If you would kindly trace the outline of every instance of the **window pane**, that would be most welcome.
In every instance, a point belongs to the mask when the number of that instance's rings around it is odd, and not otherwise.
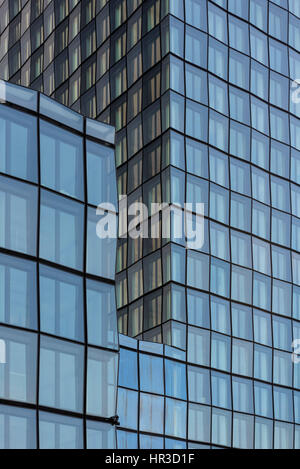
[[[47,338],[42,336],[41,339],[40,364],[40,377],[39,400],[40,405],[73,411],[82,412],[83,406],[83,369],[84,347],[59,340]]]
[[[109,418],[115,415],[116,405],[117,370],[118,357],[117,353],[89,348],[88,353],[87,386],[87,414],[96,415]]]
[[[56,126],[49,124],[44,121],[40,121],[41,169],[41,184],[52,189],[67,195],[83,200],[84,189],[83,184],[83,141],[81,137],[61,129]]]
[[[37,336],[34,334],[16,330],[4,327],[0,327],[0,340],[5,343],[6,365],[0,365],[0,398],[30,403],[35,403],[36,399],[36,374],[37,352]]]
[[[50,261],[70,267],[75,269],[82,270],[83,256],[83,226],[84,210],[82,205],[78,203],[59,196],[46,191],[41,191],[41,198],[40,243],[40,256]]]
[[[0,405],[0,449],[10,449],[8,450],[16,449],[20,450],[25,449],[36,449],[36,412],[32,410]]]
[[[39,419],[40,449],[83,449],[83,421],[80,419],[44,412],[40,412]]]
[[[37,181],[37,122],[36,118],[1,105],[0,112],[0,171],[20,178],[35,182]]]
[[[32,262],[8,256],[2,254],[0,257],[0,322],[31,329],[36,329],[37,325],[37,311],[36,286],[36,265]]]
[[[88,343],[90,344],[114,349],[118,347],[118,342],[116,318],[115,290],[113,286],[106,284],[90,280],[87,280],[87,316],[88,338]]]
[[[4,177],[0,177],[0,246],[9,249],[27,254],[36,255],[37,197],[37,188],[27,184],[9,179]]]

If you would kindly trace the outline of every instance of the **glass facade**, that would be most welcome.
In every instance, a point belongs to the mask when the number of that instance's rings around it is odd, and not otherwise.
[[[116,302],[119,333],[142,340],[138,342],[124,338],[120,358],[118,405],[119,422],[118,448],[175,448],[179,447],[296,448],[300,447],[300,365],[292,361],[292,342],[300,338],[300,106],[295,99],[294,79],[300,79],[300,9],[299,0],[164,0],[6,1],[0,5],[0,77],[39,90],[88,117],[96,118],[116,127],[117,193],[128,195],[128,206],[135,202],[172,204],[205,203],[205,242],[200,249],[190,249],[186,238],[176,239],[172,222],[169,239],[163,238],[161,218],[157,222],[158,237],[150,239],[120,238],[116,254]],[[35,115],[22,126],[17,111],[11,124],[7,106],[0,115],[6,156],[0,161],[3,228],[0,233],[2,249],[30,256],[32,263],[39,242],[39,253],[49,269],[43,270],[44,295],[49,295],[52,275],[57,292],[64,282],[69,284],[72,304],[72,322],[63,324],[66,313],[59,293],[50,301],[45,315],[34,297],[28,296],[31,306],[22,321],[34,328],[38,322],[47,334],[79,341],[83,319],[92,345],[110,347],[116,336],[105,333],[115,316],[108,288],[83,289],[84,315],[72,290],[80,291],[75,273],[84,269],[86,274],[113,280],[115,271],[109,244],[95,246],[94,213],[83,205],[117,200],[106,184],[94,184],[110,170],[109,155],[98,160],[94,142],[86,141],[86,162],[82,173],[82,121],[43,97],[39,104],[55,122],[68,121],[78,137],[70,139],[50,122],[40,123],[41,147],[45,146],[45,157],[34,150]],[[99,319],[88,308],[92,304],[110,309],[99,334],[93,326]],[[20,320],[13,304],[0,312],[11,323]],[[17,98],[31,111],[36,104],[31,91]],[[20,162],[16,154],[23,138],[29,151]],[[35,270],[29,263],[24,274],[29,282],[35,282]],[[44,424],[61,430],[60,421],[52,422],[45,409]],[[84,429],[93,442],[100,441],[93,425]],[[99,132],[111,143],[110,127],[103,124]],[[49,268],[59,269],[60,264],[70,275],[61,278]],[[40,231],[33,230],[36,205],[39,211]],[[75,417],[72,430],[78,439],[82,434]],[[83,354],[78,350],[76,367],[79,373]],[[5,259],[8,272],[14,271],[13,260]],[[93,138],[93,121],[87,121],[86,129]],[[5,175],[18,179],[10,188]],[[98,369],[98,358],[91,358],[91,368]],[[103,260],[100,265],[91,253],[95,250]],[[156,374],[155,388],[146,375]],[[91,400],[89,406],[99,413],[99,405]],[[4,296],[12,294],[7,280]],[[51,353],[62,354],[52,342]],[[83,184],[83,173],[88,178],[87,191]],[[57,408],[63,405],[63,396],[58,397]],[[68,403],[78,409],[75,397]],[[62,150],[67,161],[59,161]],[[31,349],[33,336],[25,344]],[[82,247],[87,236],[87,251]],[[41,170],[34,169],[38,159]],[[12,137],[18,131],[18,142]]]
[[[106,241],[96,236],[96,200],[102,203],[101,192],[107,191],[106,184],[110,181],[109,190],[112,198],[116,200],[116,182],[113,145],[103,138],[102,123],[97,138],[88,134],[87,120],[52,101],[49,109],[42,106],[43,95],[0,81],[1,174],[0,178],[1,220],[0,251],[0,333],[1,351],[5,350],[5,360],[1,354],[0,367],[0,448],[12,449],[51,448],[65,449],[96,448],[114,448],[116,444],[115,432],[119,351],[114,280],[114,260],[116,249],[116,239],[111,241],[109,248],[110,264],[103,253],[107,249]],[[53,112],[60,114],[64,124],[54,119]],[[93,155],[93,170],[89,172],[90,156]],[[32,99],[34,106],[26,106],[26,99]],[[76,122],[82,129],[77,131]],[[94,224],[89,226],[90,218]]]

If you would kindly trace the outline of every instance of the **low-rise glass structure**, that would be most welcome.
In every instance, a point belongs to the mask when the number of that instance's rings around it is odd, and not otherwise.
[[[119,347],[117,328],[114,278],[115,274],[116,239],[105,240],[98,237],[96,231],[97,222],[96,209],[98,204],[109,201],[116,205],[116,183],[114,149],[114,129],[104,124],[90,121],[39,93],[4,82],[0,82],[0,286],[0,448],[115,448],[115,435]]]

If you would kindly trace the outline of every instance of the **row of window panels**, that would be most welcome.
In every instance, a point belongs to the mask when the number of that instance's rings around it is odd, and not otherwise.
[[[41,172],[40,183],[44,186],[68,196],[83,201],[85,197],[84,145],[86,145],[87,199],[88,203],[96,206],[103,202],[114,204],[117,210],[114,150],[83,138],[60,128],[43,120],[39,121],[34,117],[4,106],[0,106],[0,149],[1,155],[0,172],[36,183],[38,179],[38,153],[40,153],[40,168]],[[39,132],[40,147],[38,151],[38,123],[39,125]]]
[[[229,83],[241,87],[242,91],[231,86],[228,91],[227,83],[213,75],[209,75],[203,70],[193,65],[188,64],[173,56],[168,56],[164,61],[149,72],[132,87],[130,69],[126,64],[125,60],[113,68],[97,82],[97,113],[101,112],[113,101],[125,92],[129,86],[128,97],[127,123],[131,120],[146,107],[153,102],[169,88],[193,100],[210,107],[225,115],[229,115],[228,108],[230,104],[230,117],[245,124],[250,125],[250,97],[244,90],[248,90],[254,95],[280,108],[299,116],[299,110],[297,104],[299,94],[293,81],[272,71],[252,60],[236,52],[231,50],[229,62]],[[70,106],[88,89],[95,85],[102,61],[97,64],[96,57],[90,60],[70,78]],[[55,83],[60,84],[61,80],[54,75],[54,65],[45,74],[45,90],[49,95],[55,91]],[[72,75],[74,70],[70,70],[68,75]],[[226,74],[220,78],[228,79]],[[230,96],[230,101],[228,104],[228,92]],[[224,70],[223,63],[220,69]],[[51,83],[50,88],[46,83]],[[79,59],[75,62],[79,65]],[[63,81],[69,77],[65,76]]]
[[[51,61],[55,58],[57,71],[56,78],[57,86],[69,77],[81,63],[96,51],[95,36],[87,30],[88,36],[79,41],[79,36],[70,46],[70,65],[68,59],[68,48],[54,58],[54,36],[45,42],[45,61],[44,57],[44,48],[32,53],[32,59],[37,65],[32,64],[31,82],[47,68]],[[221,77],[227,79],[228,59],[228,51],[226,47],[210,37],[209,52],[207,48],[207,35],[187,26],[186,43],[186,51],[185,58],[194,64],[202,67],[211,71]],[[142,74],[142,55],[144,72],[161,60],[160,39],[160,30],[159,28],[146,36],[143,42],[143,55],[139,44],[128,54],[128,61],[133,61],[134,73]],[[296,52],[290,51],[288,60],[288,48],[275,41],[270,39],[270,68],[286,76],[289,69],[288,62],[290,62],[290,77],[293,81],[298,76],[299,62]],[[111,54],[109,41],[99,49],[98,55],[99,63],[97,68],[97,77],[102,74],[117,61],[126,55],[126,38],[121,36],[118,40],[114,39]],[[30,39],[24,36],[23,41],[27,40],[27,45],[18,43],[10,49],[9,54],[2,61],[3,68],[7,70],[3,72],[7,79],[16,73],[29,57],[31,52]],[[183,57],[183,37],[180,45],[180,39],[183,31],[172,30],[173,19],[170,26],[166,22],[163,27],[163,56],[170,51]],[[255,72],[260,80],[262,74],[267,73],[263,66],[269,66],[269,61],[266,55],[266,44],[258,37],[252,34],[252,58],[258,61]],[[247,63],[247,57],[232,49],[232,68],[243,68]],[[115,72],[118,73],[120,66],[118,65]],[[88,72],[92,73],[92,66]],[[139,66],[135,63],[138,59]],[[122,79],[119,80],[121,87]],[[21,58],[21,49],[23,53]],[[96,71],[94,66],[94,75]]]
[[[250,96],[246,91],[257,97],[299,117],[299,111],[298,102],[299,92],[293,81],[267,69],[252,60],[250,69],[250,59],[246,58],[240,61],[235,51],[230,53],[229,84],[199,68],[184,62],[173,56],[169,56],[159,65],[146,74],[129,89],[127,96],[127,119],[128,123],[170,88],[192,100],[207,106],[246,125],[250,126]],[[110,72],[97,82],[97,112],[101,112],[117,98],[127,91],[127,71],[129,79],[129,69],[126,69],[126,64],[123,60],[117,67],[113,67]],[[70,82],[71,104],[83,93],[96,83],[96,61],[89,63],[71,78]],[[53,84],[50,92],[54,92],[54,79]],[[238,86],[243,89],[234,88],[231,84]],[[150,109],[144,115],[151,114]],[[272,121],[276,118],[271,114]]]
[[[39,237],[37,233],[38,217],[38,189],[28,184],[11,179],[0,177],[1,223],[0,246],[5,249],[35,256],[38,248],[40,257],[51,262],[66,266],[73,269],[81,271],[85,269],[87,273],[113,280],[115,275],[116,238],[100,238],[97,234],[99,218],[96,214],[96,209],[87,207],[87,222],[85,227],[85,209],[84,205],[44,190],[41,191],[39,230]],[[86,262],[84,267],[85,250],[86,252]],[[36,243],[39,238],[39,249]],[[116,223],[116,215],[112,216]],[[86,247],[84,247],[85,241],[86,236]]]
[[[85,432],[86,444],[87,449],[107,449],[116,447],[116,437],[114,427],[109,424],[87,420],[84,427],[82,419],[53,413],[44,412],[40,411],[38,418],[38,429],[39,445],[40,449],[83,449],[84,445],[84,434]],[[14,407],[6,405],[0,405],[0,449],[37,449],[37,436],[36,411],[19,407]]]
[[[130,303],[142,295],[171,281],[183,284],[202,290],[210,290],[214,293],[226,297],[230,289],[230,254],[229,241],[226,237],[226,231],[220,226],[211,223],[211,241],[215,243],[211,250],[211,259],[205,253],[189,252],[187,259],[187,274],[185,270],[186,255],[184,247],[189,248],[188,241],[185,247],[174,244],[170,247],[164,247],[162,253],[157,251],[149,255],[149,250],[144,251],[145,256],[143,261],[137,262],[142,258],[143,252],[137,241],[128,247],[133,251],[135,265],[129,267],[126,263],[126,245],[119,246],[117,268],[128,269],[127,276],[129,286],[128,292],[124,292]],[[294,286],[298,284],[298,255],[289,251],[273,245],[261,242],[257,239],[253,239],[253,242],[241,233],[232,231],[231,235],[232,247],[231,253],[232,269],[232,282],[236,281],[235,276],[243,275],[250,280],[249,290],[252,286],[252,274],[250,270],[242,270],[255,268],[253,279],[257,289],[261,281],[261,295],[264,290],[270,292],[270,297],[265,306],[257,305],[259,307],[270,310],[271,306],[271,288],[273,291],[273,307],[275,311],[289,316],[291,309],[291,305],[292,274]],[[118,275],[119,283],[126,282],[126,271]],[[205,277],[197,280],[195,273],[197,269]],[[251,260],[251,247],[253,251],[253,266]],[[239,298],[245,297],[244,288]],[[270,253],[272,253],[272,275],[271,272],[271,260]],[[156,272],[156,279],[152,279],[152,275]],[[121,287],[127,289],[126,284]],[[235,288],[232,284],[232,293]],[[240,287],[243,283],[241,279]]]
[[[272,349],[262,345],[254,344],[238,339],[228,337],[193,327],[189,327],[188,332],[187,365],[181,362],[140,353],[138,361],[136,352],[129,350],[121,349],[119,375],[119,386],[154,394],[165,394],[170,397],[205,404],[212,404],[219,407],[231,408],[231,394],[230,373],[240,376],[232,377],[233,382],[240,383],[238,390],[237,397],[247,407],[252,400],[244,399],[246,395],[251,397],[253,390],[253,380],[248,378],[255,378],[257,387],[264,390],[268,410],[257,412],[261,416],[273,418],[272,397],[269,399],[272,388],[268,383],[272,383],[277,386],[300,388],[299,356]],[[215,369],[211,372],[216,376],[226,380],[225,394],[218,394],[214,381],[210,382],[210,370],[198,367],[207,367]],[[241,408],[235,407],[234,410],[253,413],[253,407]],[[291,390],[281,388],[282,393],[292,396]],[[278,332],[279,339],[285,340],[283,329]],[[184,359],[186,353],[180,352],[177,356]],[[277,415],[278,419],[289,420],[294,417],[284,418]],[[279,410],[274,405],[275,413]],[[257,410],[262,408],[257,405]],[[291,349],[291,343],[287,346]],[[131,360],[129,366],[127,360]]]
[[[250,128],[242,123],[234,121],[223,115],[196,102],[187,99],[173,92],[168,92],[162,97],[161,104],[159,100],[128,124],[127,133],[129,158],[140,150],[143,146],[151,142],[170,128],[198,140],[211,145],[226,153],[230,152],[234,155],[240,156],[249,152]],[[270,137],[280,143],[291,146],[298,150],[300,149],[299,132],[299,119],[275,108],[252,96],[251,103],[252,129],[256,131],[262,135],[261,140],[266,136]],[[127,125],[127,105],[125,97],[111,107],[111,123],[119,131]]]
[[[129,160],[128,164],[124,164],[118,168],[117,177],[119,194],[130,194],[144,183],[144,199],[150,199],[151,189],[155,187],[156,179],[151,179],[170,165],[197,176],[227,188],[231,187],[234,191],[244,195],[254,194],[256,199],[260,198],[258,187],[258,180],[262,174],[263,184],[269,186],[269,180],[267,175],[258,169],[261,168],[285,179],[300,184],[300,152],[287,146],[262,135],[253,130],[249,133],[248,144],[239,147],[238,152],[234,152],[234,131],[239,130],[239,125],[232,123],[232,135],[230,153],[236,157],[230,156],[202,143],[193,140],[173,131],[169,131],[148,145],[140,152]],[[271,200],[271,193],[268,197],[263,197],[262,202]],[[250,168],[250,162],[259,168],[254,169]],[[121,163],[119,159],[120,154],[117,150],[117,163]],[[252,179],[254,180],[252,191]],[[275,178],[271,180],[279,180]]]
[[[183,208],[186,207],[186,212],[199,213],[199,205],[203,203],[203,215],[215,221],[243,231],[251,232],[264,239],[287,246],[292,243],[293,249],[298,250],[298,219],[300,215],[300,187],[252,166],[250,175],[250,166],[232,158],[230,162],[231,175],[230,182],[230,191],[223,184],[229,186],[226,173],[227,157],[222,158],[211,158],[211,167],[216,163],[217,167],[212,167],[210,181],[184,173],[173,168],[165,171],[159,176],[155,177],[131,194],[127,200],[129,204],[122,207],[122,214],[128,212],[127,217],[131,222],[135,214],[132,214],[132,204],[144,202],[145,206],[143,216],[145,227],[148,231],[147,220],[149,215],[152,219],[152,223],[157,225],[158,232],[160,232],[160,217],[164,226],[169,222],[171,227],[171,237],[177,238],[179,243],[185,244],[184,237],[178,233],[180,227],[183,222]],[[154,210],[152,204],[156,204],[155,210],[160,207],[159,216]],[[123,187],[119,185],[120,195],[124,195]],[[208,232],[208,220],[203,221]],[[237,215],[241,215],[241,219],[237,219]],[[223,183],[220,187],[219,182]]]
[[[299,357],[293,354],[292,341],[285,347],[291,351],[289,353],[271,349],[265,346],[244,341],[190,326],[188,329],[187,342],[187,359],[189,363],[200,366],[204,366],[213,368],[217,370],[242,376],[252,378],[282,386],[293,387],[299,390],[300,384],[300,374],[298,365]],[[178,398],[185,399],[186,390],[183,378],[185,374],[186,370],[185,366],[178,365],[178,377],[182,372],[182,390],[177,390],[175,381],[172,385],[174,389],[169,388],[168,395]],[[175,332],[177,341],[181,339],[182,344],[176,342],[175,346],[185,347],[186,335],[186,327],[178,324],[180,327],[174,327],[172,332]],[[282,327],[275,330],[276,338],[283,344],[287,338],[286,333],[289,333]],[[299,332],[295,328],[297,335],[295,343],[299,342]],[[135,379],[131,384],[127,384],[128,387],[134,388]],[[184,336],[180,338],[180,334],[183,330]],[[131,352],[133,362],[132,366],[134,366],[134,358]],[[125,378],[123,383],[127,383],[127,378]],[[121,354],[121,362],[124,355]],[[151,392],[158,392],[154,390],[148,391]],[[195,398],[196,402],[200,402]]]
[[[130,305],[128,310],[121,309],[118,313],[121,332],[132,337],[141,334],[143,330],[149,330],[160,324],[171,320],[179,322],[173,324],[174,336],[179,336],[180,323],[188,324],[239,338],[283,350],[292,351],[292,341],[300,338],[298,330],[298,322],[292,321],[283,317],[273,316],[264,311],[237,304],[203,292],[187,289],[185,298],[185,289],[177,284],[171,284],[148,295]],[[300,290],[294,287],[294,295],[290,289],[283,291],[284,286],[274,281],[272,311],[278,315],[291,317],[291,300],[293,305],[293,318],[299,321]],[[181,344],[177,342],[177,347]]]
[[[118,343],[116,317],[115,292],[114,286],[88,279],[84,282],[83,277],[54,268],[39,264],[39,278],[37,272],[37,266],[34,262],[6,255],[0,253],[0,281],[1,285],[0,322],[9,325],[36,330],[38,323],[37,315],[39,309],[39,318],[40,330],[45,333],[69,339],[74,341],[85,342],[85,337],[89,344],[101,347],[117,349]],[[85,334],[85,310],[87,318],[87,330]]]
[[[148,114],[143,127],[141,115],[139,116],[123,130],[116,135],[116,161],[118,167],[135,155],[136,159],[131,161],[132,165],[139,162],[140,152],[144,145],[151,143],[144,151],[145,159],[148,151],[151,162],[147,162],[148,178],[160,171],[160,157],[162,151],[163,159],[163,165],[170,163],[184,170],[185,166],[184,155],[186,146],[186,169],[191,173],[204,178],[208,178],[208,154],[207,143],[217,148],[209,150],[215,155],[221,155],[218,151],[227,153],[246,161],[250,161],[257,166],[266,170],[270,169],[270,149],[272,154],[271,171],[285,178],[291,177],[292,181],[298,182],[299,178],[298,150],[300,146],[297,142],[299,132],[298,125],[298,120],[292,118],[290,127],[292,138],[291,142],[293,147],[291,157],[286,145],[280,141],[270,140],[267,136],[234,121],[230,121],[214,111],[210,110],[210,117],[208,121],[208,109],[196,103],[192,103],[193,108],[187,107],[189,117],[186,127],[193,126],[186,134],[186,145],[184,145],[184,137],[172,131],[170,141],[170,150],[168,139],[170,134],[163,135],[162,148],[160,139],[154,140],[161,135],[161,126],[151,126],[151,120]],[[215,167],[215,173],[219,170],[219,176],[210,174],[210,178],[215,182],[221,185],[228,186],[228,158],[224,155],[214,157],[221,164]],[[163,133],[171,127],[181,132],[185,130],[178,116],[185,113],[175,113],[176,107],[172,106],[172,95],[171,102],[167,100],[171,105],[171,121],[167,120]],[[257,174],[262,174],[263,178],[268,179],[268,175],[255,169]],[[140,175],[137,164],[135,179]],[[188,136],[198,140],[191,140]],[[169,114],[168,107],[165,111]],[[143,132],[143,128],[148,130]],[[289,167],[291,162],[291,171]]]
[[[159,435],[145,435],[131,431],[117,430],[118,449],[170,449],[174,450],[193,449],[218,449],[222,447],[232,447],[242,449],[295,449],[299,448],[299,427],[292,424],[255,417],[250,416],[213,408],[212,411],[206,409],[203,411],[192,408],[189,413],[193,419],[187,433],[191,435],[191,438],[199,438],[195,441],[189,441],[171,438],[164,438]],[[202,418],[204,414],[207,418]]]
[[[198,250],[211,255],[225,261],[230,262],[285,281],[291,282],[290,252],[283,248],[291,248],[299,253],[299,220],[272,209],[271,226],[268,219],[262,219],[259,233],[253,226],[253,234],[263,237],[263,240],[242,232],[215,222],[228,223],[228,218],[215,216],[222,211],[211,208],[211,220],[203,219],[196,215],[192,215],[173,205],[171,209],[167,207],[163,211],[160,219],[153,216],[148,220],[144,221],[143,229],[130,231],[128,240],[119,238],[117,252],[117,273],[129,268],[144,257],[162,247],[170,240],[175,243],[190,249]],[[271,244],[264,240],[268,239],[271,227]],[[235,223],[230,223],[234,227],[245,230],[241,225],[235,227]],[[128,216],[129,221],[133,224],[133,216]],[[284,256],[286,257],[285,262],[278,259]],[[268,226],[267,233],[263,232],[264,227]],[[270,215],[270,211],[267,210],[265,216]],[[134,276],[135,267],[131,271]],[[211,196],[216,195],[211,190]],[[233,213],[232,220],[237,215]],[[196,231],[191,231],[195,225]],[[142,270],[140,265],[136,270]],[[282,267],[279,262],[285,267],[283,271]],[[254,219],[253,224],[258,222]],[[190,205],[191,208],[197,205]],[[254,215],[258,214],[253,210]]]
[[[227,14],[204,0],[190,0],[174,2],[161,2],[161,9],[159,0],[153,0],[144,6],[129,20],[128,29],[133,30],[130,44],[133,45],[141,38],[143,26],[143,34],[147,33],[156,26],[167,13],[171,14],[193,26],[220,38],[224,37],[226,28],[222,27],[222,33],[215,31],[221,21],[226,21]],[[272,3],[268,3],[261,0],[245,0],[242,4],[236,0],[229,0],[229,5],[215,2],[224,8],[228,8],[228,12],[246,20],[258,28],[284,42],[288,42],[288,30],[290,35],[289,39],[290,43],[293,31],[297,24],[297,16],[300,17],[300,10],[296,0],[291,0],[290,5],[280,3],[280,8]],[[54,8],[52,4],[46,11],[44,6],[43,19],[33,22],[42,12],[43,8],[40,1],[36,5],[28,6],[23,9],[22,14],[10,25],[14,30],[14,36],[18,37],[23,34],[31,22],[36,30],[36,34],[46,39],[60,22],[70,14],[66,27],[70,29],[69,42],[75,37],[79,30],[89,23],[96,16],[95,0],[91,0],[85,5],[79,6],[72,12],[78,1],[72,2],[68,9],[63,4],[58,8]],[[135,2],[127,5],[128,9],[126,18],[126,2],[119,1],[113,3],[98,14],[100,8],[101,10],[106,3],[97,4],[97,22],[99,29],[97,36],[99,44],[112,32],[122,24],[142,2]],[[17,6],[17,2],[11,2],[13,6],[10,5],[10,22],[20,10]],[[0,28],[2,32],[9,23],[7,6],[6,6]],[[288,15],[282,8],[288,9],[292,15]],[[244,24],[239,27],[242,33]],[[64,29],[62,24],[59,29]],[[209,27],[207,29],[207,18]],[[229,18],[233,18],[230,14]]]
[[[119,388],[118,393],[118,413],[120,417],[121,427],[136,431],[139,427],[139,431],[162,435],[165,434],[173,437],[209,443],[211,441],[210,426],[211,413],[218,409],[199,404],[195,404],[148,394],[131,391]],[[249,393],[240,394],[241,390],[241,383],[234,379],[233,384],[233,394],[234,412],[242,412],[245,420],[251,422],[255,417],[249,414],[254,413],[252,405],[253,400],[252,395],[254,385]],[[294,423],[293,414],[293,402],[292,391],[290,394],[291,399],[287,402],[285,400],[286,394],[281,392],[281,388],[274,388],[274,402],[275,414],[279,416],[279,420],[284,417],[282,422]],[[255,403],[257,407],[266,406],[266,399],[271,398],[271,407],[272,405],[272,391],[266,395],[262,393],[258,385],[255,389]],[[216,380],[216,386],[219,386],[218,392],[226,391],[222,385],[222,382]],[[224,412],[219,408],[221,414],[231,416],[231,412]],[[186,427],[187,413],[188,415],[188,433]],[[260,412],[258,411],[255,416],[262,418]],[[295,399],[296,406],[299,407],[298,401]],[[269,420],[269,426],[273,424],[272,420]],[[249,402],[245,403],[245,399],[249,399]],[[247,431],[245,426],[242,432]],[[225,443],[214,443],[226,445]]]
[[[1,23],[0,30],[3,31],[10,23],[20,22],[22,26],[22,31],[25,31],[42,13],[44,17],[45,27],[49,35],[56,25],[57,26],[69,15],[71,15],[71,21],[74,26],[74,28],[80,24],[82,28],[95,16],[97,4],[97,13],[103,8],[107,1],[103,0],[97,2],[94,0],[89,0],[75,9],[75,7],[79,4],[79,0],[64,0],[60,2],[54,2],[50,0],[38,0],[34,2],[30,2],[27,0],[13,0],[11,1],[3,1],[1,8]]]
[[[117,377],[118,353],[102,349],[88,348],[87,359],[85,363],[85,346],[41,335],[39,351],[38,347],[38,335],[20,330],[1,326],[0,331],[1,342],[5,344],[5,363],[0,365],[1,384],[0,389],[0,395],[3,399],[36,404],[38,391],[39,405],[73,412],[82,413],[85,405],[87,414],[108,418],[115,416]],[[86,381],[86,403],[84,396],[85,379]],[[37,377],[37,363],[39,367],[39,381]]]
[[[117,275],[117,307],[120,308],[133,301],[142,295],[154,290],[171,281],[179,283],[200,290],[209,291],[214,294],[246,304],[252,304],[256,307],[271,311],[271,297],[272,279],[268,276],[209,256],[203,253],[189,250],[186,257],[186,248],[173,244],[163,248],[162,252],[159,250],[148,256],[132,268]],[[298,254],[283,250],[274,246],[272,251],[273,267],[273,276],[281,280],[294,283],[294,290],[296,285],[300,285],[300,258]],[[280,282],[273,281],[273,297],[278,299],[273,306],[282,312],[282,301],[288,297],[291,287]],[[286,311],[291,310],[287,301]]]
[[[213,7],[213,11],[209,18],[209,35],[219,41],[221,50],[224,43],[237,50],[253,57],[268,66],[268,53],[265,46],[268,46],[268,39],[266,35],[251,27],[241,20],[230,15],[227,29],[227,16],[225,12],[222,20],[215,18],[214,13],[220,10]],[[27,60],[29,56],[49,38],[46,47],[50,47],[51,54],[57,55],[70,44],[80,31],[80,16],[71,15],[70,20],[70,33],[68,19],[49,37],[51,31],[46,23],[44,28],[43,17],[34,22],[29,30],[22,37],[22,65]],[[188,50],[193,49],[194,41],[199,41],[206,35],[190,26],[184,27],[184,23],[172,17],[162,21],[162,50],[170,49],[179,56],[184,57],[184,43],[183,38],[186,30],[186,56],[190,57]],[[100,47],[103,42],[110,34],[108,9],[98,16],[95,21],[81,31],[81,48],[83,61]],[[116,62],[128,52],[138,42],[142,39],[142,16],[140,9],[140,14],[135,15],[128,25],[129,31],[126,41],[127,32],[125,26],[111,37],[113,50],[112,63]],[[289,24],[282,25],[279,20],[280,16],[273,15],[269,32],[274,37],[296,49],[299,41],[299,19],[290,15]],[[20,39],[21,32],[19,23],[14,22],[3,35],[1,59],[7,52],[9,47],[13,49],[12,56],[16,53],[21,54],[19,47],[13,44]],[[144,14],[144,34],[154,28],[155,23]],[[277,41],[283,61],[287,48]],[[157,31],[150,34],[158,40]],[[284,11],[275,7],[276,13]],[[271,62],[275,54],[272,50]],[[204,22],[207,18],[201,13]],[[17,69],[12,69],[11,74],[15,73]],[[199,57],[199,52],[192,52]],[[73,43],[72,48],[77,47]],[[9,35],[10,31],[10,41],[8,41]],[[282,67],[282,72],[286,73]]]
[[[299,448],[299,427],[283,422],[270,420],[241,414],[213,408],[211,413],[209,408],[198,406],[190,406],[189,410],[190,422],[188,433],[191,439],[202,441],[202,443],[188,442],[188,449],[203,449],[208,447],[205,442],[227,447],[267,449],[282,449]],[[116,447],[115,434],[114,428],[108,424],[87,420],[84,430],[82,419],[44,412],[39,412],[39,443],[41,449],[80,449],[84,448],[83,435],[85,431],[87,449],[112,449]],[[8,406],[0,406],[0,448],[5,449],[32,449],[37,447],[36,427],[36,411]],[[174,431],[170,428],[175,419],[169,414],[167,426],[171,434],[169,438],[156,435],[150,435],[119,430],[117,432],[118,449],[187,449],[187,442],[183,440],[172,438]],[[169,412],[173,411],[172,400],[168,400]]]

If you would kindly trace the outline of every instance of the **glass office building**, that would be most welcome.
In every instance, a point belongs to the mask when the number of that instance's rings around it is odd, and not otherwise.
[[[0,367],[0,448],[80,448],[115,447],[115,437],[118,355],[119,346],[117,328],[114,277],[114,258],[116,254],[116,240],[98,238],[96,232],[96,208],[99,201],[116,201],[116,185],[114,151],[114,129],[107,125],[87,119],[37,92],[0,81],[0,226],[0,338],[1,346]]]
[[[201,249],[191,250],[185,238],[176,240],[172,230],[170,238],[140,239],[122,238],[118,241],[116,263],[118,324],[121,338],[118,409],[120,420],[118,447],[192,447],[198,445],[229,447],[300,448],[300,364],[292,360],[292,343],[300,337],[300,107],[295,80],[300,78],[300,4],[298,0],[188,0],[6,1],[0,5],[0,77],[39,90],[86,116],[107,122],[116,128],[116,160],[118,193],[128,195],[128,204],[142,201],[146,204],[165,202],[175,205],[205,203],[205,242]],[[155,388],[158,376],[162,387]]]

